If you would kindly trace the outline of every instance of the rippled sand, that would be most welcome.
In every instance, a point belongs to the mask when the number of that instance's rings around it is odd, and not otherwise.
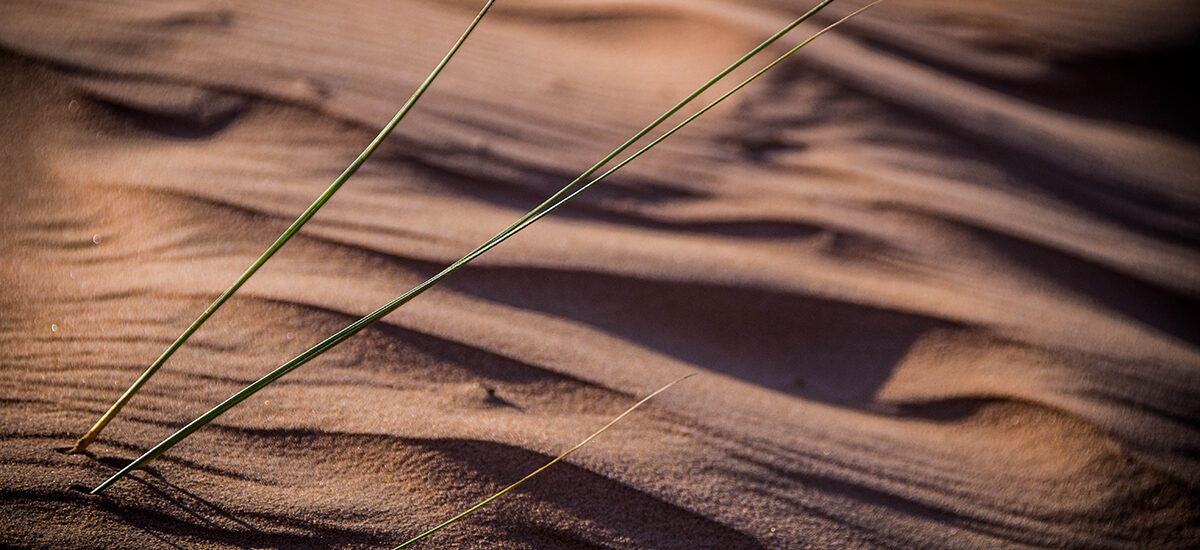
[[[100,498],[81,493],[209,407],[354,319],[380,306],[491,236],[805,8],[777,0],[502,0],[395,135],[314,220],[178,353],[84,456],[62,454],[166,345],[284,229],[370,140],[459,34],[481,2],[86,2],[9,0],[0,8],[0,493],[0,544],[24,547],[388,548],[541,466],[655,387],[686,373],[699,372],[524,488],[437,536],[430,548],[878,548],[961,547],[1189,548],[1200,540],[1200,129],[1189,76],[1199,50],[1200,6],[1193,2],[893,0],[826,37],[651,153],[365,332],[260,393]],[[817,18],[826,23],[859,5],[843,0]]]

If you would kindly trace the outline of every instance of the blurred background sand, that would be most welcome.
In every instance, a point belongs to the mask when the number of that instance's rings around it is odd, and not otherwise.
[[[428,94],[374,158],[147,386],[84,457],[61,454],[133,380],[352,160],[442,56],[483,2],[422,0],[399,2],[90,2],[9,0],[0,5],[0,447],[0,545],[70,548],[389,547],[474,503],[566,449],[645,393],[686,372],[700,372],[515,494],[437,536],[430,548],[1194,547],[1200,535],[1200,122],[1195,105],[1200,4],[1189,1],[891,0],[817,42],[657,149],[362,334],[262,392],[98,499],[80,493],[234,391],[423,279],[496,233],[809,5],[775,0],[501,0]],[[861,4],[841,0],[769,52],[775,54]]]

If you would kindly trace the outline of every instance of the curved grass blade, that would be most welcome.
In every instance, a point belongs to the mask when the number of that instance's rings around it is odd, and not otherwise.
[[[82,453],[93,442],[107,425],[141,388],[192,335],[288,241],[292,238],[376,150],[418,101],[461,47],[482,19],[497,0],[488,0],[481,10],[458,40],[435,68],[390,121],[356,159],[345,170],[228,289],[217,298],[147,369],[126,391],[79,441],[67,453]]]
[[[694,372],[669,383],[648,395],[630,407],[592,434],[538,469],[482,501],[438,525],[403,543],[392,550],[398,550],[407,547],[460,520],[507,493],[540,473],[588,443],[652,398],[680,382],[695,375]]]
[[[400,307],[433,286],[465,264],[509,238],[570,198],[613,173],[616,169],[611,169],[584,186],[573,190],[574,182],[561,190],[544,203],[528,213],[510,227],[443,270],[389,303],[337,332],[261,378],[194,420],[148,451],[91,491],[91,494],[97,494],[131,471],[148,463],[226,411],[283,376],[339,344]],[[705,108],[702,112],[706,112],[763,73],[765,68]],[[772,63],[769,67],[773,66],[833,26],[831,26],[806,41]],[[671,130],[672,134],[699,116],[698,112]],[[638,152],[637,157],[668,136],[664,135]],[[622,167],[632,160],[635,156],[621,162]],[[826,5],[833,0],[826,0],[817,9]],[[652,126],[666,119],[661,117]],[[628,147],[629,141],[618,150]],[[710,81],[705,87],[711,86],[714,81]],[[594,167],[587,172],[593,172],[598,168]],[[691,98],[700,95],[696,92]],[[760,46],[758,52],[766,46]],[[672,110],[677,111],[680,105]]]

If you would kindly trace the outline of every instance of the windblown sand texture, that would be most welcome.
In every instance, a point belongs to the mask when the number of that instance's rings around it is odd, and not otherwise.
[[[1200,541],[1200,129],[1195,107],[1200,2],[893,0],[814,44],[687,130],[370,329],[262,392],[98,498],[82,494],[195,416],[342,326],[385,303],[494,234],[811,4],[773,0],[502,0],[383,150],[145,387],[84,457],[61,454],[137,376],[351,161],[456,39],[482,1],[221,2],[5,0],[0,9],[0,546],[55,548],[387,548],[478,501],[566,449],[647,392],[687,372],[700,372],[522,489],[428,541],[427,548],[1190,548]],[[843,0],[769,52],[775,54],[861,4]]]

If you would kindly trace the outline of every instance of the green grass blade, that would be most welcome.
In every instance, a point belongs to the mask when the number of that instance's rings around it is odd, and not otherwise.
[[[405,548],[460,520],[519,486],[585,445],[648,401],[676,384],[695,375],[694,372],[669,383],[648,395],[611,420],[605,425],[580,442],[538,469],[482,501],[438,525],[397,546],[394,550]]]
[[[512,236],[549,212],[551,207],[555,208],[588,187],[595,184],[614,172],[614,168],[580,188],[572,190],[574,182],[561,190],[544,203],[528,213],[510,227],[438,273],[389,303],[337,332],[266,375],[191,422],[132,462],[93,490],[90,494],[97,494],[131,471],[148,463],[176,444],[226,411],[276,380],[344,341],[418,296],[464,265]],[[640,155],[726,98],[824,32],[823,30],[789,52],[698,113],[678,125],[668,134],[657,139],[650,145],[641,149],[636,155]],[[827,0],[805,16],[809,16],[832,1]],[[623,166],[636,157],[632,157],[622,162],[619,166]],[[629,146],[628,142],[609,158]],[[764,49],[765,45],[751,51],[758,52]],[[710,81],[703,88],[711,87],[714,81]],[[786,28],[793,28],[798,23],[793,23]],[[694,99],[700,93],[694,93],[690,98]],[[727,74],[733,70],[728,69],[722,73]],[[671,111],[677,111],[682,106],[678,106]],[[743,57],[739,64],[749,58]],[[595,172],[595,167],[587,172]]]
[[[83,452],[116,415],[141,388],[189,338],[289,240],[293,237],[342,186],[376,150],[420,99],[492,7],[496,0],[488,1],[458,40],[435,68],[390,121],[356,159],[345,170],[227,290],[223,293],[164,351],[95,424],[68,452],[73,453]]]

